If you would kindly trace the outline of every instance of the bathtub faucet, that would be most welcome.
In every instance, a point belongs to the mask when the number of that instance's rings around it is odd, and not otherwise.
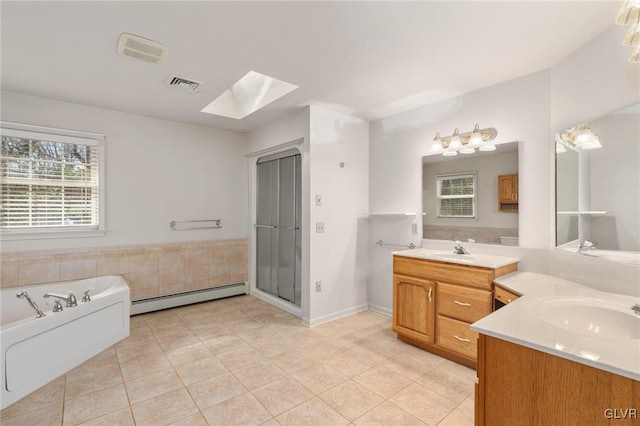
[[[39,318],[46,316],[38,307],[36,303],[34,302],[26,291],[17,294],[16,296],[21,299],[26,298],[30,306],[35,310],[37,314],[36,317]]]
[[[47,298],[52,297],[63,300],[66,302],[66,307],[73,307],[77,306],[77,302],[76,297],[72,294],[74,293],[69,292],[67,296],[51,293],[47,293],[42,297]]]

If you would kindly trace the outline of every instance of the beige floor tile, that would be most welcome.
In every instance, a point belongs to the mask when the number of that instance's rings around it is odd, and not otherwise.
[[[83,426],[115,426],[113,425],[122,426],[135,426],[135,423],[129,407],[123,409],[89,421],[81,424]]]
[[[131,406],[135,421],[137,426],[146,425],[150,425],[167,424],[181,419],[188,416],[198,413],[198,408],[185,388],[181,388],[176,390],[168,392],[145,401]]]
[[[162,337],[157,338],[158,342],[163,350],[166,352],[168,352],[191,345],[196,344],[202,341],[193,333],[189,331],[188,333],[184,333],[177,335],[170,335]]]
[[[260,361],[264,359],[264,355],[250,346],[246,346],[238,349],[217,354],[217,358],[229,369],[234,369]]]
[[[193,332],[203,341],[210,340],[220,337],[227,336],[234,336],[237,334],[224,326],[218,322],[214,320],[209,320],[212,322],[209,324],[201,324],[195,327],[191,327]]]
[[[295,344],[291,343],[285,342],[283,338],[279,336],[274,337],[273,336],[266,338],[258,340],[253,341],[250,343],[252,347],[262,353],[267,359],[285,352],[291,352],[295,350]]]
[[[408,426],[423,426],[425,423],[387,401],[386,401],[381,404],[359,418],[353,423],[358,426],[393,426],[397,425]]]
[[[437,392],[458,403],[460,403],[472,394],[474,389],[474,381],[464,376],[457,373],[451,369],[446,369],[440,366],[430,371],[417,382],[433,391]]]
[[[175,369],[184,384],[188,385],[228,372],[228,370],[220,360],[219,360],[212,355],[208,358],[205,358],[179,365]]]
[[[73,398],[66,401],[64,405],[64,425],[70,425],[77,424],[101,417],[128,407],[129,403],[124,385],[120,384],[115,386]]]
[[[405,351],[386,359],[384,364],[386,367],[406,377],[411,380],[416,380],[423,376],[443,362],[439,360],[433,360],[432,357],[440,358],[425,351],[423,355]]]
[[[317,397],[303,403],[280,415],[276,419],[281,425],[286,426],[339,426],[349,424],[349,421]]]
[[[381,359],[356,349],[352,349],[338,354],[326,360],[325,363],[341,373],[349,377],[353,377],[367,370],[383,360]]]
[[[318,363],[319,357],[315,354],[297,350],[292,352],[285,352],[270,358],[270,360],[276,364],[286,372],[290,374],[302,369]]]
[[[63,404],[61,402],[50,405],[45,405],[40,408],[31,410],[18,416],[7,418],[3,417],[0,423],[4,426],[45,426],[58,425],[62,424],[63,410]]]
[[[473,411],[475,410],[475,393],[473,393],[470,395],[461,403],[461,406],[465,407]]]
[[[250,390],[254,389],[279,379],[287,375],[288,374],[272,362],[267,360],[253,363],[233,370],[232,373]]]
[[[161,352],[150,352],[152,353],[142,355],[127,362],[121,363],[120,368],[124,381],[130,381],[148,376],[155,373],[172,368],[172,366],[165,355]]]
[[[116,344],[116,348],[131,346],[144,345],[156,341],[156,338],[149,327],[145,326],[145,328],[141,327],[130,329],[130,333],[128,337],[121,341]]]
[[[37,410],[45,406],[56,406],[59,404],[61,408],[64,397],[66,376],[62,376],[52,381],[18,401],[14,403],[0,412],[0,419],[4,420],[9,418],[27,414],[32,411]]]
[[[98,368],[94,368],[90,370],[85,367],[79,370],[75,370],[67,374],[65,390],[65,399],[70,399],[80,395],[89,393],[116,385],[123,382],[119,366],[116,362],[116,364],[110,364],[104,367]]]
[[[136,404],[167,392],[183,387],[183,383],[172,368],[137,379],[131,381],[125,382],[127,393],[131,404]]]
[[[256,389],[252,391],[253,395],[267,408],[272,415],[276,416],[313,397],[312,393],[292,377],[288,376]]]
[[[206,409],[214,405],[232,398],[248,391],[230,372],[189,385],[187,388],[192,397],[201,411]]]
[[[299,370],[292,374],[292,376],[315,394],[317,395],[330,389],[348,380],[348,377],[327,365],[322,364],[318,364],[313,366]]]
[[[349,380],[319,395],[320,398],[342,415],[351,421],[356,419],[368,411],[372,409],[384,401],[380,396],[363,386],[351,380]]]
[[[152,354],[161,354],[163,353],[162,349],[155,339],[153,341],[147,344],[126,346],[122,346],[116,345],[116,352],[118,360],[120,364],[126,363],[131,361],[142,356],[148,356]]]
[[[118,366],[118,361],[114,347],[110,347],[93,357],[83,363],[66,374],[78,374],[80,375],[91,371],[96,368],[103,368],[109,366]]]
[[[413,381],[388,368],[382,364],[365,371],[352,379],[361,384],[386,399],[389,398],[411,384]]]
[[[225,401],[219,403],[203,411],[202,414],[210,425],[221,425],[230,426],[234,425],[243,426],[259,425],[273,417],[271,415],[250,392],[246,392]]]
[[[166,355],[169,361],[174,367],[186,363],[212,357],[213,355],[207,346],[202,343],[197,343],[192,345],[177,349],[166,353]]]
[[[419,384],[414,383],[391,398],[390,402],[426,423],[430,425],[435,425],[450,413],[457,405],[457,403]]]
[[[173,423],[170,423],[169,426],[207,426],[209,425],[203,416],[200,412],[193,415],[185,417]]]
[[[263,323],[257,321],[249,317],[239,319],[226,322],[224,322],[225,327],[226,327],[233,331],[237,333],[243,331],[245,331],[261,327],[263,326]]]
[[[214,355],[220,354],[226,352],[249,346],[248,343],[239,337],[232,335],[230,336],[223,336],[204,341],[204,343]]]
[[[439,423],[438,422],[438,426],[474,426],[474,415],[473,411],[463,406],[459,406]]]

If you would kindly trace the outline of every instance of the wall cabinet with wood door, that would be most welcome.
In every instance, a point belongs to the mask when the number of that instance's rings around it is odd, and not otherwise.
[[[492,312],[493,288],[493,278],[517,270],[517,262],[496,269],[468,266],[417,258],[394,255],[393,301],[393,329],[400,339],[419,347],[470,367],[476,367],[477,333],[470,330],[470,324]]]
[[[498,175],[498,197],[499,211],[504,212],[517,212],[518,210],[519,187],[518,178],[518,174],[511,174],[507,175]]]

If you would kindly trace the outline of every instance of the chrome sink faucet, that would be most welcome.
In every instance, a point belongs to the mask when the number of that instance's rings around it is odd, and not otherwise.
[[[16,296],[21,299],[26,298],[29,304],[36,312],[36,317],[39,318],[46,316],[38,307],[37,305],[25,290],[22,292],[17,294]]]
[[[595,243],[588,240],[583,240],[585,241],[581,241],[578,251],[578,253],[583,254],[587,251],[590,250],[596,250],[596,245]]]
[[[456,245],[454,248],[454,254],[470,254],[462,245],[461,241],[456,241]]]
[[[66,302],[66,307],[73,307],[77,306],[77,302],[76,297],[72,294],[74,293],[69,292],[67,296],[51,293],[47,293],[42,297],[46,298],[53,297],[58,299],[63,300]]]

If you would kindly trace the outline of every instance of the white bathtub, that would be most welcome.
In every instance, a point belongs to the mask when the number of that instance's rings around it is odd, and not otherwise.
[[[2,409],[94,356],[129,335],[130,290],[126,282],[121,276],[106,276],[82,280],[40,285],[8,288],[0,290],[0,343],[2,356],[1,369],[2,389],[0,405]],[[69,291],[76,295],[78,306],[67,308],[62,300],[63,312],[52,312],[54,298],[42,298],[47,292],[67,295]],[[25,290],[47,316],[38,318],[26,299],[19,299],[15,295]],[[90,290],[91,302],[81,302],[82,296],[86,290]]]

